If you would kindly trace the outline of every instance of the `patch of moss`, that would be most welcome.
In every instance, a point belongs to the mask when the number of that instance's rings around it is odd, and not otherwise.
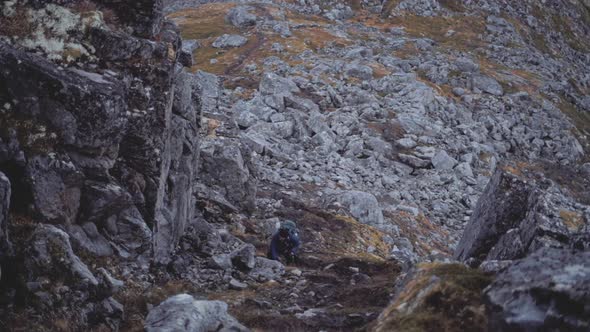
[[[384,312],[372,330],[377,332],[386,331],[487,331],[487,320],[482,298],[482,290],[493,281],[491,277],[478,270],[471,269],[461,264],[451,264],[431,263],[419,265],[416,272],[412,276],[394,302]]]

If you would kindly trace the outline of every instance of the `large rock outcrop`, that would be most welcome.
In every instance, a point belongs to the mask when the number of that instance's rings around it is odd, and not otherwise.
[[[74,253],[70,243],[70,237],[63,231],[52,225],[39,225],[33,233],[25,250],[25,257],[24,264],[26,272],[24,278],[25,284],[33,303],[38,309],[45,310],[53,309],[60,312],[63,316],[75,321],[80,325],[87,326],[105,322],[111,329],[117,329],[119,323],[123,316],[123,306],[111,297],[124,283],[111,277],[107,271],[102,269],[99,275],[95,275]]]
[[[29,11],[31,17],[44,15],[40,22],[30,22],[39,32],[69,25],[68,17],[81,28],[68,28],[51,38],[67,47],[54,49],[50,55],[44,48],[32,46],[39,34],[20,36],[3,36],[0,45],[0,244],[2,264],[6,255],[16,265],[11,269],[10,282],[16,283],[21,272],[26,276],[27,288],[18,297],[32,297],[41,307],[43,320],[49,322],[62,311],[49,308],[72,308],[70,326],[74,330],[104,324],[115,330],[122,317],[122,306],[110,297],[119,283],[106,272],[82,262],[100,257],[119,256],[100,265],[116,271],[113,261],[126,265],[126,274],[132,269],[147,271],[149,263],[167,264],[194,215],[195,201],[194,193],[199,152],[200,104],[195,92],[197,78],[183,69],[177,60],[182,49],[178,27],[164,19],[161,0],[145,0],[130,2],[105,0],[81,5],[70,1],[52,1],[16,2],[2,6],[8,13]],[[71,56],[69,47],[82,47],[84,54]],[[9,237],[19,243],[11,250]],[[112,20],[108,24],[103,21],[109,14]],[[62,288],[51,288],[62,283]]]
[[[33,216],[41,221],[57,224],[72,225],[82,222],[93,222],[100,235],[111,239],[119,252],[125,257],[146,253],[153,248],[155,261],[165,264],[183,232],[187,221],[192,218],[194,205],[192,190],[194,184],[198,154],[198,132],[200,117],[192,95],[194,77],[180,69],[176,63],[181,41],[175,26],[162,20],[161,1],[143,1],[125,4],[115,1],[103,1],[104,5],[130,21],[124,21],[132,30],[133,36],[112,29],[92,28],[81,39],[94,48],[98,66],[64,69],[41,56],[25,53],[5,43],[0,44],[0,95],[6,111],[0,119],[4,128],[11,128],[3,137],[3,143],[10,147],[3,150],[1,165],[20,163],[26,174],[10,174],[30,195]],[[159,42],[141,38],[150,37],[159,32]],[[125,234],[125,229],[141,231]],[[142,66],[133,65],[135,61],[142,61]],[[153,246],[150,232],[148,225],[153,231]]]
[[[590,327],[590,252],[575,252],[565,249],[543,248],[537,252],[517,262],[498,276],[494,282],[486,289],[485,294],[490,320],[490,331],[550,331],[554,330],[587,331]]]
[[[524,166],[518,169],[510,164],[499,168],[493,176],[480,199],[460,241],[455,250],[455,257],[459,260],[472,262],[477,265],[483,261],[510,260],[522,258],[542,247],[588,248],[589,231],[587,223],[587,210],[558,185],[542,175]]]

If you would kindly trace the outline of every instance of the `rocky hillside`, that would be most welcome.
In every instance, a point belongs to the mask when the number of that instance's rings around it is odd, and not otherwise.
[[[590,330],[590,272],[590,3],[585,0],[512,1],[499,0],[225,1],[12,0],[0,3],[0,330],[14,331],[250,331],[505,331]],[[288,266],[265,258],[269,240],[280,220],[296,221],[303,240],[300,261]]]

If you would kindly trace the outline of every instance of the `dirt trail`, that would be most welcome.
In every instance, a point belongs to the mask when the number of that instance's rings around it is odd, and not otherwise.
[[[296,220],[300,230],[303,244],[300,263],[288,266],[284,276],[278,280],[256,285],[241,291],[230,290],[222,293],[211,294],[210,298],[224,300],[229,304],[231,313],[247,326],[256,331],[343,331],[360,330],[376,318],[391,299],[394,283],[401,270],[397,263],[385,259],[389,247],[383,240],[383,234],[371,227],[361,224],[350,218],[331,214],[305,206],[298,202],[285,202],[290,208],[283,210],[280,218]],[[244,239],[256,245],[259,253],[266,251],[267,241],[261,230],[254,223],[249,229]]]

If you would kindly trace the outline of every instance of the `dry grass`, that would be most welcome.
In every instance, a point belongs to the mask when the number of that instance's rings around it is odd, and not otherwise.
[[[4,35],[4,36],[21,38],[32,34],[34,28],[33,24],[29,22],[25,7],[21,6],[15,8],[16,13],[11,17],[0,15],[0,35]]]
[[[97,6],[95,2],[86,0],[82,1],[78,1],[71,4],[69,8],[73,11],[75,12],[82,13],[88,12],[95,11],[97,10]]]
[[[168,16],[180,26],[182,37],[185,39],[205,39],[219,36],[225,33],[235,33],[239,30],[225,22],[225,16],[228,11],[235,6],[235,4],[221,3],[210,3],[194,8],[182,10]]]
[[[561,210],[560,212],[560,216],[564,224],[570,231],[575,232],[579,231],[586,223],[585,223],[583,215],[579,213],[573,211]]]
[[[429,264],[421,264],[404,286],[396,300],[382,314],[380,319],[371,330],[376,332],[389,331],[487,331],[487,321],[481,292],[491,281],[490,277],[477,270],[470,269],[460,264],[448,264],[433,263]]]

